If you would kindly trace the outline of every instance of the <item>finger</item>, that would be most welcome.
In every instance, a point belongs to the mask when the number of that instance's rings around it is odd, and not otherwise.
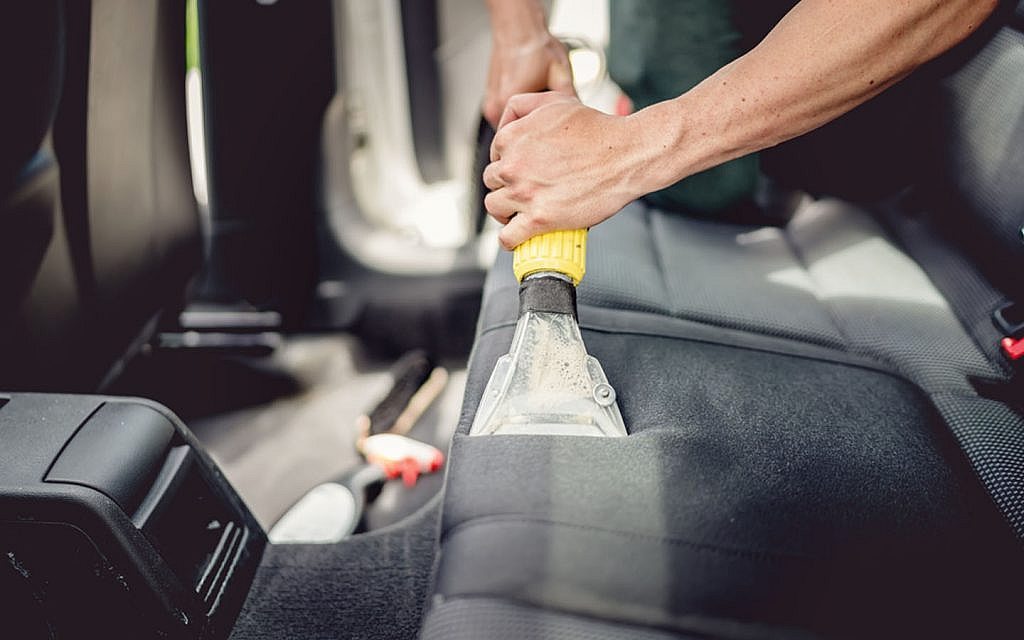
[[[511,251],[537,233],[531,220],[526,215],[520,215],[512,218],[502,229],[499,234],[499,241],[504,249]]]
[[[500,168],[499,163],[491,163],[484,169],[482,177],[483,182],[487,188],[493,191],[505,186],[506,186],[499,176]]]
[[[481,113],[491,126],[495,127],[499,119],[504,106],[499,97],[498,90],[499,76],[499,67],[496,56],[492,53],[490,59],[485,92],[483,101],[481,105]]]
[[[571,66],[566,56],[561,62],[549,65],[547,83],[549,88],[553,91],[573,96],[577,96],[574,84]]]
[[[502,224],[507,224],[514,218],[519,206],[511,199],[507,188],[501,188],[487,194],[484,200],[484,204],[486,209],[490,215]]]
[[[482,114],[485,119],[492,127],[496,127],[501,115],[501,110],[500,101],[489,98],[485,100],[482,109]]]
[[[500,130],[507,125],[527,115],[541,106],[550,102],[563,98],[563,94],[548,92],[543,92],[539,93],[531,93],[519,94],[511,97],[507,102],[496,130]]]
[[[507,127],[496,131],[492,140],[490,150],[490,160],[492,163],[497,162],[505,155],[508,147],[515,139],[516,127]]]
[[[505,140],[505,135],[498,134],[496,133],[492,140],[490,148],[490,162],[494,163],[500,160],[501,156],[501,152],[504,148]]]

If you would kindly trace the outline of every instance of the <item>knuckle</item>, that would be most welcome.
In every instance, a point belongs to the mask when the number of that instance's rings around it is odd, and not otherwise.
[[[519,165],[514,157],[507,157],[507,153],[502,159],[501,165],[498,169],[497,175],[503,178],[514,179],[519,170]]]
[[[507,142],[507,134],[502,130],[496,133],[493,139],[492,144],[492,149],[499,151],[503,150],[506,146]]]
[[[496,194],[493,192],[491,192],[486,195],[484,199],[484,203],[485,207],[489,213],[493,213],[496,209]]]

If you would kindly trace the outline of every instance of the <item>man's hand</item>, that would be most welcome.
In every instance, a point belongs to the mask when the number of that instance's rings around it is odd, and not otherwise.
[[[510,99],[501,118],[491,150],[491,164],[484,170],[483,181],[491,191],[485,198],[485,206],[493,218],[506,225],[499,235],[504,248],[511,249],[537,234],[553,230],[587,228],[604,220],[650,188],[643,179],[647,152],[642,140],[646,135],[633,118],[610,116],[584,106],[574,97],[554,92],[517,95]]]
[[[548,89],[570,95],[575,95],[570,64],[565,46],[548,32],[542,8],[535,0],[490,0],[492,19],[493,42],[483,112],[485,117],[492,126],[496,127],[509,98],[514,95]]]

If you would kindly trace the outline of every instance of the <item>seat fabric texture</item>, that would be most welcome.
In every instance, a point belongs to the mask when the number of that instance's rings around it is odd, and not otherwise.
[[[948,398],[967,394],[967,375],[1001,375],[978,351],[922,271],[862,211],[832,200],[806,206],[786,229],[726,226],[674,217],[636,205],[591,232],[589,272],[579,290],[580,320],[588,350],[601,361],[617,393],[630,436],[621,440],[535,436],[477,437],[465,436],[490,369],[510,344],[516,313],[516,285],[504,255],[489,278],[460,431],[451,450],[436,597],[423,637],[447,637],[453,628],[473,628],[493,614],[531,629],[562,628],[581,615],[594,625],[638,624],[647,633],[689,633],[728,637],[759,637],[805,633],[846,636],[965,632],[984,620],[998,628],[1013,572],[1021,568],[1018,543],[974,474],[924,388],[926,383]],[[917,350],[903,349],[897,333],[888,349],[885,333],[900,330],[899,319],[919,326]],[[715,286],[731,287],[733,308],[714,298]],[[539,623],[531,607],[570,618]],[[814,318],[816,330],[799,332],[792,317]],[[694,254],[722,267],[711,280]],[[927,361],[928,350],[945,349],[941,365]],[[735,288],[762,304],[741,305]],[[842,279],[841,270],[851,269],[861,277]]]

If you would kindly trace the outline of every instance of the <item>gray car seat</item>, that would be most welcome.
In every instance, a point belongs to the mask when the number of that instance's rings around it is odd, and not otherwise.
[[[1001,352],[992,313],[1020,296],[1024,210],[1024,56],[1023,11],[1010,6],[986,32],[925,72],[943,76],[922,115],[936,143],[916,187],[884,204],[863,208],[826,196],[804,205],[785,228],[737,226],[680,217],[635,204],[592,231],[588,275],[578,291],[584,338],[615,387],[630,437],[619,439],[467,435],[479,398],[496,358],[507,351],[516,315],[516,288],[507,254],[500,257],[488,280],[461,420],[450,454],[435,591],[421,635],[425,638],[625,638],[829,636],[850,637],[1004,637],[1013,633],[1024,559],[1024,422],[1019,368]]]
[[[0,315],[0,388],[75,391],[94,390],[110,370],[152,327],[159,310],[179,303],[186,283],[200,263],[198,215],[191,187],[185,127],[184,70],[184,8],[174,1],[136,3],[129,0],[21,2],[4,23],[5,60],[19,60],[4,96],[12,111],[3,117],[4,141],[0,166],[0,291],[4,299]]]

